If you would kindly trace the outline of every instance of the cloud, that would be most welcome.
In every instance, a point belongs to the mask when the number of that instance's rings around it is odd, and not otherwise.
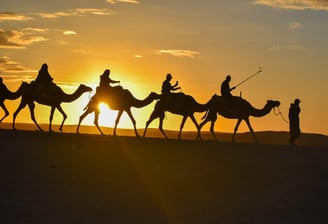
[[[328,11],[328,1],[326,0],[258,0],[254,1],[254,3],[259,5],[263,5],[275,8],[287,9],[290,10],[323,10]]]
[[[200,54],[199,52],[187,50],[158,50],[157,49],[156,54],[167,54],[178,57],[185,57],[194,58],[195,56]]]
[[[295,44],[290,44],[288,45],[283,45],[285,46],[278,45],[274,45],[269,48],[270,51],[273,52],[279,52],[285,50],[294,51],[303,50],[304,48],[303,46]]]
[[[109,2],[111,4],[116,4],[118,2],[129,3],[138,4],[141,2],[138,0],[107,0],[107,2]]]
[[[78,34],[74,31],[70,30],[66,30],[62,33],[65,35],[75,35]]]
[[[34,19],[32,17],[28,17],[23,15],[16,14],[12,12],[0,12],[0,22],[3,21],[23,21],[30,20]]]
[[[49,13],[37,13],[36,15],[40,16],[42,18],[53,19],[62,17],[75,16],[81,16],[89,14],[90,15],[102,15],[102,16],[106,15],[110,15],[115,14],[111,10],[103,8],[104,9],[90,8],[76,8],[78,9],[67,10],[69,11],[64,11]]]
[[[289,29],[294,30],[302,28],[302,24],[298,22],[292,22],[290,23],[289,24]]]
[[[5,80],[8,82],[16,82],[25,80],[26,81],[30,81],[32,80],[32,76],[28,74],[30,73],[34,73],[37,71],[27,69],[19,63],[14,61],[10,58],[6,56],[0,56],[0,76]]]
[[[11,48],[22,49],[29,45],[30,45],[36,42],[46,41],[47,39],[39,34],[47,31],[45,30],[47,29],[29,28],[23,28],[25,29],[17,30],[6,30],[0,29],[0,48]]]

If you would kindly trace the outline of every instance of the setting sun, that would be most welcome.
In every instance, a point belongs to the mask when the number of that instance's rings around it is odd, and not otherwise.
[[[117,116],[118,111],[110,110],[108,106],[104,103],[99,103],[98,107],[100,111],[99,120],[99,125],[109,127],[113,127],[115,123],[115,120]]]
[[[298,97],[302,102],[301,127],[303,132],[328,134],[328,130],[323,124],[328,123],[328,107],[324,104],[325,86],[328,81],[326,61],[328,32],[326,26],[328,8],[324,1],[258,1],[197,1],[118,1],[100,0],[96,2],[90,1],[57,1],[42,4],[38,1],[32,0],[22,6],[20,0],[5,0],[0,3],[2,10],[0,14],[0,74],[4,84],[12,91],[16,91],[22,81],[30,82],[35,79],[42,64],[47,63],[54,83],[68,93],[72,93],[81,83],[90,86],[94,89],[99,83],[99,77],[105,69],[111,69],[111,79],[120,81],[120,85],[131,92],[136,99],[142,99],[152,92],[160,93],[162,83],[167,73],[171,73],[173,77],[172,82],[178,81],[182,92],[193,97],[198,103],[205,103],[215,94],[219,92],[220,85],[227,75],[231,75],[231,86],[239,86],[231,93],[235,96],[242,96],[258,109],[262,108],[267,100],[279,100],[281,112],[287,117],[290,104]],[[280,118],[271,113],[260,119],[251,119],[255,131],[286,131],[290,126]],[[91,95],[85,94],[74,102],[62,104],[67,116],[66,124],[76,124]],[[138,128],[144,128],[146,120],[153,110],[153,104],[145,108],[132,108]],[[101,105],[100,125],[113,127],[117,112]],[[233,132],[236,121],[220,117],[216,125],[215,131]],[[42,123],[49,123],[49,106],[36,105],[36,119]],[[165,123],[165,129],[177,130],[181,119],[179,115],[167,113]],[[19,100],[9,100],[5,102],[8,109],[12,115],[19,104]],[[32,122],[26,107],[19,116],[17,122]],[[132,128],[130,120],[124,112],[118,127]],[[255,73],[260,65],[264,71],[257,77],[239,85],[243,80]],[[188,121],[183,129],[194,131],[196,126]],[[60,123],[62,118],[56,111],[53,122]],[[83,124],[92,126],[93,120],[91,114]],[[249,131],[248,127],[242,123],[239,131]],[[3,122],[10,122],[8,117]]]

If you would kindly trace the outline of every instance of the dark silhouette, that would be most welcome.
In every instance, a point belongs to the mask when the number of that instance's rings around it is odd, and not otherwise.
[[[113,135],[116,136],[116,130],[121,116],[124,111],[127,113],[133,124],[136,136],[140,136],[139,135],[136,129],[136,122],[133,116],[131,111],[131,107],[140,108],[146,106],[151,103],[156,99],[159,99],[160,95],[153,92],[150,93],[145,99],[141,100],[135,98],[129,90],[123,89],[120,85],[115,87],[107,87],[107,91],[105,92],[98,87],[96,93],[90,100],[88,104],[85,108],[85,112],[80,116],[79,121],[77,128],[76,133],[79,133],[79,128],[82,121],[87,115],[94,112],[95,114],[94,123],[97,128],[102,135],[104,134],[100,128],[98,123],[98,119],[100,111],[98,107],[99,103],[104,103],[108,105],[112,110],[118,110],[118,114],[116,119],[114,128]]]
[[[107,89],[111,87],[110,83],[114,84],[119,83],[121,82],[119,81],[112,80],[109,76],[110,76],[110,71],[111,70],[107,69],[102,73],[104,74],[100,75],[100,79],[99,88],[105,92],[106,92]]]
[[[268,100],[265,106],[261,109],[257,109],[253,107],[250,103],[240,97],[233,97],[234,99],[233,101],[227,100],[227,97],[217,96],[219,95],[214,95],[209,102],[209,109],[204,117],[204,121],[200,123],[199,128],[201,129],[209,121],[211,121],[210,131],[216,140],[217,140],[214,130],[215,121],[217,120],[217,113],[222,116],[226,118],[234,119],[238,119],[237,123],[234,129],[234,133],[232,139],[234,143],[235,135],[242,120],[244,120],[246,123],[253,136],[254,140],[258,143],[258,142],[251,126],[249,119],[250,116],[259,117],[265,116],[267,114],[275,107],[279,106],[281,102],[277,101]],[[233,105],[234,103],[233,110],[229,108],[232,101]]]
[[[15,129],[15,120],[20,111],[28,104],[30,110],[31,118],[37,126],[39,130],[42,130],[35,118],[34,110],[35,106],[35,102],[41,104],[50,106],[51,110],[49,120],[49,131],[52,131],[51,125],[55,109],[57,109],[63,115],[63,119],[61,124],[59,130],[62,131],[63,124],[67,117],[60,104],[63,102],[71,102],[75,100],[80,97],[83,93],[92,91],[92,88],[86,86],[81,84],[74,93],[70,94],[65,93],[62,89],[54,84],[56,88],[52,91],[47,93],[46,97],[40,94],[38,87],[33,83],[30,84],[23,81],[22,86],[23,90],[22,91],[22,98],[20,103],[17,109],[14,113],[13,118],[13,129]]]
[[[36,84],[47,85],[52,84],[53,79],[49,73],[48,70],[48,66],[45,62],[41,67],[38,73],[37,77],[35,81]]]
[[[159,117],[159,129],[166,139],[168,138],[163,129],[163,121],[165,117],[165,113],[166,111],[170,112],[174,114],[182,115],[183,117],[182,121],[180,125],[180,129],[178,139],[181,139],[181,133],[187,118],[190,117],[197,129],[197,132],[199,132],[199,127],[194,115],[195,112],[202,112],[207,109],[207,105],[203,104],[198,104],[192,96],[186,95],[183,93],[173,93],[170,91],[175,91],[182,88],[178,86],[178,81],[173,85],[169,82],[173,79],[171,74],[167,74],[165,79],[162,84],[161,95],[160,101],[156,102],[154,109],[146,123],[146,126],[143,135],[144,138],[146,135],[147,129],[151,122]]]
[[[230,86],[231,76],[229,75],[227,75],[225,80],[222,82],[221,87],[221,95],[224,97],[232,97],[231,91],[235,89],[237,87],[234,87],[230,88]]]
[[[4,103],[4,101],[8,99],[10,100],[14,100],[18,98],[22,95],[22,86],[20,86],[16,92],[11,92],[6,86],[3,82],[3,80],[0,76],[0,106],[3,110],[5,112],[4,116],[0,119],[0,124],[8,115],[9,117],[9,112]]]
[[[295,144],[295,140],[299,137],[301,132],[300,129],[300,124],[299,115],[301,111],[299,104],[301,102],[299,99],[295,99],[293,104],[292,102],[290,105],[289,112],[289,125],[290,135],[290,139],[289,141],[291,145],[293,145]]]
[[[161,97],[161,100],[157,102],[152,113],[151,113],[150,117],[146,123],[146,125],[143,136],[145,137],[147,129],[151,122],[157,118],[159,118],[159,129],[166,139],[168,138],[163,129],[163,122],[165,115],[166,111],[170,112],[174,114],[182,115],[183,117],[180,127],[178,139],[181,139],[181,133],[184,126],[185,122],[188,117],[192,120],[195,125],[197,129],[198,135],[200,130],[197,122],[194,116],[194,112],[205,112],[208,108],[208,104],[198,104],[192,96],[186,95],[182,93],[171,93],[170,92],[171,96],[169,100],[165,99],[164,101]]]
[[[166,97],[172,92],[170,91],[174,91],[180,89],[182,88],[180,87],[178,87],[178,81],[173,85],[171,85],[170,81],[172,80],[172,76],[171,74],[167,74],[165,79],[162,84],[162,88],[161,92],[165,98]]]

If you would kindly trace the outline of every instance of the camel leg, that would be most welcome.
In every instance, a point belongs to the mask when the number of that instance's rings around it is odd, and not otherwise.
[[[93,112],[92,110],[88,108],[84,113],[80,116],[78,125],[77,126],[76,133],[78,134],[79,133],[79,129],[80,125],[85,117],[89,114]]]
[[[0,107],[4,110],[5,114],[0,120],[0,124],[9,114],[9,112],[4,104],[4,102],[0,102]]]
[[[60,105],[57,107],[57,108],[60,113],[62,114],[63,118],[63,119],[60,126],[59,130],[62,131],[63,131],[63,127],[64,123],[67,118],[67,115],[66,114]]]
[[[202,139],[200,133],[200,128],[193,114],[190,116],[190,117],[193,122],[195,125],[197,129],[197,135],[196,139],[200,139],[201,140]]]
[[[32,121],[33,121],[40,131],[43,131],[41,127],[39,125],[36,120],[34,111],[35,107],[35,103],[33,101],[29,103],[28,104],[29,108]]]
[[[187,116],[183,116],[182,121],[180,125],[179,136],[178,134],[178,139],[181,140],[181,133],[184,126],[185,122],[187,118]]]
[[[98,108],[97,110],[96,108],[94,118],[94,123],[96,127],[101,134],[101,135],[105,135],[104,134],[99,126],[99,125],[98,121],[100,112]]]
[[[216,119],[214,120],[212,120],[210,126],[210,131],[215,140],[218,141],[218,139],[215,133],[214,128]]]
[[[256,143],[259,143],[254,133],[253,128],[252,128],[248,117],[247,119],[246,117],[245,121],[248,127],[251,132],[254,139]]]
[[[238,119],[238,120],[234,129],[233,137],[232,138],[232,142],[236,141],[235,140],[235,136],[239,126],[242,120],[243,119]]]
[[[15,112],[14,111],[13,118],[12,129],[15,130],[16,130],[15,125],[15,121],[17,116],[22,109],[27,105],[24,100],[21,100],[21,101],[18,107]]]
[[[196,141],[198,139],[201,139],[201,135],[200,132],[202,128],[208,121],[206,118],[204,121],[199,124],[199,131],[196,137]]]
[[[136,122],[134,118],[130,109],[126,110],[126,111],[132,122],[136,136],[139,137],[140,137],[137,131],[136,126]]]
[[[199,131],[201,131],[202,127],[208,122],[210,121],[211,122],[210,127],[210,132],[216,141],[218,140],[214,131],[215,121],[216,123],[217,118],[217,114],[215,111],[214,113],[210,111],[209,112],[204,121],[199,124]]]
[[[116,117],[113,133],[113,136],[116,136],[116,130],[121,117],[123,113],[123,110],[120,110],[117,115],[117,119]]]
[[[165,117],[164,111],[161,111],[159,115],[159,129],[166,139],[169,139],[165,133],[163,127],[163,121]]]
[[[55,109],[56,108],[52,106],[51,109],[49,119],[49,132],[52,132],[52,122]]]
[[[152,122],[154,120],[157,118],[159,118],[159,115],[157,110],[155,109],[151,114],[148,120],[147,120],[143,135],[144,138],[146,135],[147,129],[148,127]]]

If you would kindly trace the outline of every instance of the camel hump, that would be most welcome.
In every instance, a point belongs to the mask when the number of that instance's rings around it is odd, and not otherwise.
[[[49,98],[54,96],[55,95],[59,94],[63,92],[59,86],[58,86],[54,83],[53,82],[45,84],[36,82],[31,82],[32,86],[34,86],[35,90],[35,95],[44,98]]]

